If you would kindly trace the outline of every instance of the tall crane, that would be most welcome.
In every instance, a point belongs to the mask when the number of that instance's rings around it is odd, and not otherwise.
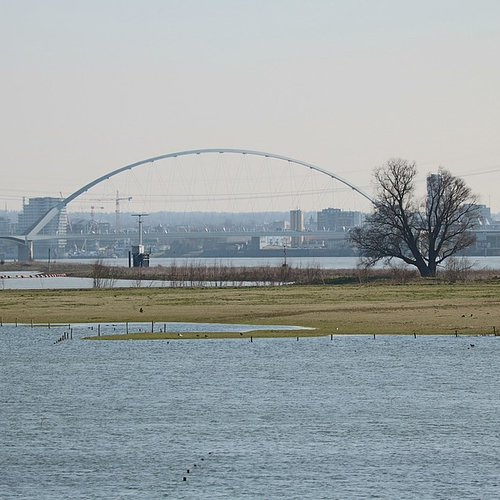
[[[116,220],[115,227],[116,233],[120,233],[121,231],[121,218],[120,205],[120,201],[124,200],[128,201],[132,200],[132,196],[126,197],[122,197],[120,198],[118,190],[117,189],[116,194],[115,210]]]
[[[115,223],[115,229],[116,233],[120,233],[121,231],[121,218],[120,201],[124,200],[128,201],[132,200],[133,196],[125,197],[121,197],[119,196],[119,192],[117,189],[116,194],[116,198],[103,199],[99,199],[95,201],[115,201],[115,214],[116,218]]]

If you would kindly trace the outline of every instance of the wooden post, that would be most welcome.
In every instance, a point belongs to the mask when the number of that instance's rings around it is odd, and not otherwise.
[[[129,332],[129,325],[127,320],[126,325],[126,334],[130,333]]]
[[[98,326],[98,336],[100,336],[101,325],[99,323]]]

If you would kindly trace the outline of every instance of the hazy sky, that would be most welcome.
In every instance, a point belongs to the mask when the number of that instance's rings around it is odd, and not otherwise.
[[[0,0],[1,128],[0,204],[14,210],[20,207],[22,196],[66,195],[91,180],[128,163],[177,150],[216,147],[256,149],[293,157],[332,171],[371,192],[372,168],[395,156],[417,161],[422,177],[442,166],[463,177],[495,212],[500,212],[500,2],[496,0],[142,0]]]

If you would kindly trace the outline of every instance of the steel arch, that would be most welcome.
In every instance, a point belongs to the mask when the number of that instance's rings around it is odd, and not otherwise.
[[[306,167],[326,175],[346,185],[375,205],[375,200],[367,193],[345,179],[333,173],[319,167],[313,164],[285,156],[272,153],[252,150],[225,148],[209,148],[207,149],[199,149],[174,152],[152,157],[121,167],[98,178],[90,182],[67,197],[56,205],[50,210],[33,226],[26,231],[23,236],[30,241],[59,211],[76,198],[98,184],[114,176],[142,165],[169,158],[193,155],[215,153],[219,154],[228,153],[267,157],[280,160],[285,161]]]

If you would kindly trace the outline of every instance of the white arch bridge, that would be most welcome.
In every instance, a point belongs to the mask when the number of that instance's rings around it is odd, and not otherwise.
[[[176,158],[197,155],[222,154],[227,153],[268,158],[285,162],[291,165],[297,165],[315,171],[339,182],[372,203],[376,203],[374,199],[367,193],[349,181],[332,172],[308,162],[277,154],[266,152],[243,149],[219,148],[208,148],[173,152],[148,158],[126,165],[99,177],[80,188],[62,200],[49,210],[35,223],[21,234],[17,235],[0,235],[0,239],[8,240],[24,247],[26,256],[31,259],[33,252],[33,242],[50,239],[66,239],[68,235],[44,235],[40,233],[50,221],[64,209],[68,204],[82,195],[92,188],[124,172],[132,170],[142,166],[170,158]],[[185,237],[184,233],[177,235]]]

